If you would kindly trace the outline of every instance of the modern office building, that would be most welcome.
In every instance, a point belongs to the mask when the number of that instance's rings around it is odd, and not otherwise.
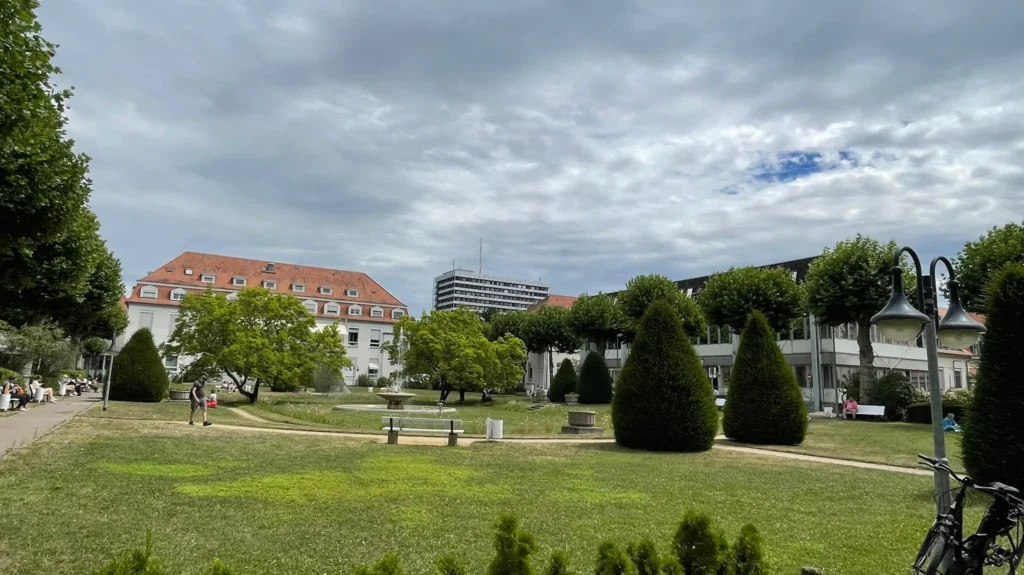
[[[539,281],[530,281],[485,275],[469,270],[455,269],[434,278],[433,310],[445,310],[465,307],[482,313],[487,310],[510,311],[525,310],[549,296],[550,285]]]
[[[380,346],[393,338],[393,323],[408,313],[406,306],[365,273],[190,252],[186,252],[138,280],[126,302],[129,326],[117,342],[118,350],[137,329],[149,328],[157,345],[165,342],[174,330],[180,303],[186,294],[204,292],[207,288],[232,300],[241,289],[256,287],[298,298],[309,313],[315,316],[318,325],[336,324],[346,344],[346,351],[353,364],[343,371],[346,382],[352,384],[362,374],[374,379],[389,375],[397,369]],[[168,356],[163,358],[168,372],[175,373],[187,366],[192,358]]]

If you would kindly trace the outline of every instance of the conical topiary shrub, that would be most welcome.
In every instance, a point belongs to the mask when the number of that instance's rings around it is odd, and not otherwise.
[[[548,396],[550,401],[560,403],[565,402],[565,398],[567,394],[576,392],[578,384],[578,378],[571,360],[565,359],[561,364],[552,381]]]
[[[718,415],[711,386],[698,357],[685,335],[678,315],[669,304],[659,301],[651,305],[641,320],[635,340],[618,382],[612,408],[612,418],[616,442],[623,447],[662,451],[705,451],[711,448],[717,431]]]
[[[115,358],[112,366],[110,394],[111,399],[123,401],[158,402],[166,397],[169,382],[165,368],[153,340],[151,332],[147,329],[140,329],[134,333]]]
[[[579,404],[609,404],[612,399],[612,378],[602,355],[592,350],[584,360],[580,370],[578,388]]]
[[[982,482],[999,481],[1024,490],[1024,381],[1021,377],[1020,363],[1024,353],[1024,266],[1010,263],[993,276],[986,293],[986,332],[984,340],[973,400],[968,410],[962,437],[962,450],[964,466],[973,478]]]
[[[723,422],[724,433],[728,438],[747,443],[785,445],[799,445],[804,439],[807,426],[807,408],[792,368],[786,364],[784,356],[764,315],[754,310],[750,316],[744,329],[730,378]]]

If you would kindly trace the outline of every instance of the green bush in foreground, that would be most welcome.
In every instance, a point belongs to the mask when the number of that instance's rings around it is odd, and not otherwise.
[[[585,359],[582,365],[579,377],[578,391],[580,404],[609,404],[612,400],[612,391],[613,381],[603,356],[599,352],[591,351]]]
[[[569,567],[568,559],[565,553],[560,551],[556,551],[552,553],[546,572],[546,575],[571,575],[572,573]]]
[[[578,378],[571,360],[566,359],[561,362],[560,366],[552,380],[548,395],[549,400],[552,402],[561,403],[565,402],[566,395],[575,392],[578,385]]]
[[[404,570],[397,555],[393,552],[387,554],[371,567],[361,566],[354,571],[355,575],[403,575]]]
[[[1020,362],[1024,348],[1024,264],[1009,264],[995,274],[986,293],[986,318],[987,328],[972,402],[968,411],[969,420],[963,427],[962,450],[964,465],[972,477],[981,482],[999,481],[1024,490],[1024,384],[1020,371]]]
[[[792,368],[786,364],[784,356],[764,315],[754,310],[750,316],[741,336],[741,340],[729,381],[727,399],[724,410],[723,429],[726,436],[737,441],[758,444],[795,445],[803,442],[807,427],[807,408]]]
[[[673,538],[673,549],[685,575],[720,575],[726,564],[729,544],[720,529],[714,526],[709,516],[689,510],[684,516]]]
[[[662,566],[656,547],[654,543],[648,539],[645,539],[636,544],[630,544],[627,548],[627,553],[635,568],[636,575],[660,575]]]
[[[906,416],[907,408],[912,404],[921,400],[922,395],[909,381],[905,375],[900,372],[890,371],[872,386],[870,402],[875,405],[883,405],[885,409],[885,419],[889,421],[902,421]]]
[[[612,420],[616,442],[622,447],[660,451],[693,452],[711,450],[718,425],[718,414],[711,385],[696,353],[685,335],[678,315],[668,303],[658,301],[651,305],[640,322],[636,338],[620,376],[612,407]]]
[[[452,555],[445,555],[438,560],[435,566],[434,575],[466,575],[466,570],[460,559],[456,556]]]
[[[742,527],[740,534],[729,556],[729,575],[767,575],[768,569],[764,556],[762,539],[757,529],[753,525],[747,524]]]
[[[927,424],[931,424],[931,404],[927,401],[915,402],[907,407],[905,418],[908,423]],[[958,402],[943,400],[941,412],[943,417],[950,413],[954,415],[958,423],[962,425],[966,424],[968,406]]]
[[[599,546],[598,553],[597,566],[595,570],[595,575],[636,575],[636,569],[626,552],[613,543],[606,541]]]
[[[167,373],[153,340],[150,329],[137,330],[114,359],[110,381],[110,399],[122,401],[147,402],[160,402],[166,397],[169,384]]]
[[[518,530],[518,520],[512,515],[502,515],[495,526],[495,548],[496,554],[488,568],[488,575],[531,575],[533,571],[529,562],[529,557],[536,549],[536,544],[532,535]]]

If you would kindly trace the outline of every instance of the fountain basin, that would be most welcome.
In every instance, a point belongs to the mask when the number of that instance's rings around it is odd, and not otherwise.
[[[357,412],[370,412],[385,413],[394,412],[388,406],[380,404],[348,404],[344,405],[337,405],[332,408],[336,411]],[[456,408],[447,407],[437,408],[439,407],[423,405],[425,406],[404,406],[402,410],[406,414],[422,414],[441,415],[451,414],[456,412]]]
[[[404,410],[405,408],[404,404],[411,398],[416,397],[414,393],[398,392],[389,391],[377,393],[376,395],[387,401],[387,409],[396,410]]]

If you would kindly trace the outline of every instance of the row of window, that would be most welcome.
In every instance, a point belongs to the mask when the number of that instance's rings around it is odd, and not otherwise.
[[[497,287],[486,287],[466,282],[452,282],[450,283],[439,283],[437,289],[440,292],[450,290],[456,287],[462,287],[479,291],[502,293],[507,293],[537,297],[541,296],[533,292],[523,291],[512,289]],[[457,286],[456,283],[466,284]],[[544,291],[537,288],[535,288],[539,291]]]
[[[456,281],[475,284],[500,286],[510,288],[528,289],[540,291],[547,291],[549,287],[512,283],[499,281],[487,280],[461,276],[457,276],[443,280],[439,284],[447,281]]]
[[[149,299],[159,299],[159,289],[154,286],[144,286],[140,291],[140,298]],[[329,302],[323,305],[323,313],[327,315],[341,315],[341,304]],[[171,290],[170,297],[171,301],[181,301],[188,292],[181,288]],[[319,306],[318,302],[311,300],[305,300],[302,305],[311,313],[316,314]],[[348,307],[348,316],[363,316],[362,306],[354,304]],[[375,307],[370,310],[370,318],[385,318],[384,309],[379,307]],[[404,310],[394,309],[391,312],[391,319],[398,319],[404,316]],[[226,298],[233,300],[237,298],[237,293],[229,293]]]
[[[237,287],[247,287],[247,278],[240,276],[234,276],[231,281],[231,285]],[[270,290],[276,290],[278,286],[278,282],[274,280],[264,280],[260,283],[262,288]],[[306,293],[306,284],[293,283],[289,285],[291,291],[297,293]],[[200,281],[204,283],[213,284],[216,280],[216,275],[205,273],[200,275]],[[318,286],[318,292],[322,295],[333,295],[333,287],[329,286]],[[348,297],[359,297],[359,293],[358,289],[352,288],[347,288],[344,294]]]
[[[370,332],[369,347],[374,349],[379,348],[383,337],[389,339],[393,337],[393,333],[382,333],[382,329],[373,328],[368,331]],[[350,347],[358,347],[359,341],[359,336],[360,332],[358,327],[348,327],[347,345]]]

